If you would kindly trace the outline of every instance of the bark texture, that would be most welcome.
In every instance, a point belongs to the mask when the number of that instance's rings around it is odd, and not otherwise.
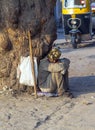
[[[54,12],[55,0],[6,0],[0,0],[0,88],[6,86],[14,88],[15,87],[17,83],[16,76],[16,69],[19,62],[20,56],[25,56],[29,55],[29,47],[27,31],[30,31],[33,45],[33,52],[34,56],[36,56],[41,59],[42,58],[47,54],[53,42],[56,38],[56,28],[54,16]]]

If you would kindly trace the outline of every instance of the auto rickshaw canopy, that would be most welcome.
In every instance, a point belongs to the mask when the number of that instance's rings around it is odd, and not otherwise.
[[[83,14],[89,12],[91,12],[90,1],[91,0],[62,0],[62,14]]]

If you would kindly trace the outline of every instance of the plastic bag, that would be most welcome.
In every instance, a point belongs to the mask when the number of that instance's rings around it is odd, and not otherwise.
[[[21,62],[18,66],[17,70],[19,70],[19,73],[16,74],[18,74],[17,77],[19,77],[19,83],[25,85],[30,86],[34,86],[34,79],[32,74],[32,70],[30,56],[26,57],[21,57]],[[38,70],[37,62],[37,58],[35,56],[34,59],[34,66],[35,72],[36,84],[37,84]]]

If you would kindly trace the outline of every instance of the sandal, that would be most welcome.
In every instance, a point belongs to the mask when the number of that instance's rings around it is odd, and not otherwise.
[[[73,98],[74,98],[73,94],[69,92],[66,92],[62,95],[72,99]]]

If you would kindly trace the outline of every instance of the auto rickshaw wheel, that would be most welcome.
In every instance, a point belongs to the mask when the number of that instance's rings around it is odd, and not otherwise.
[[[77,48],[77,44],[75,43],[71,45],[73,46],[72,47],[75,49]]]
[[[71,37],[71,43],[73,48],[76,49],[77,48],[77,44],[76,39],[75,37]]]

